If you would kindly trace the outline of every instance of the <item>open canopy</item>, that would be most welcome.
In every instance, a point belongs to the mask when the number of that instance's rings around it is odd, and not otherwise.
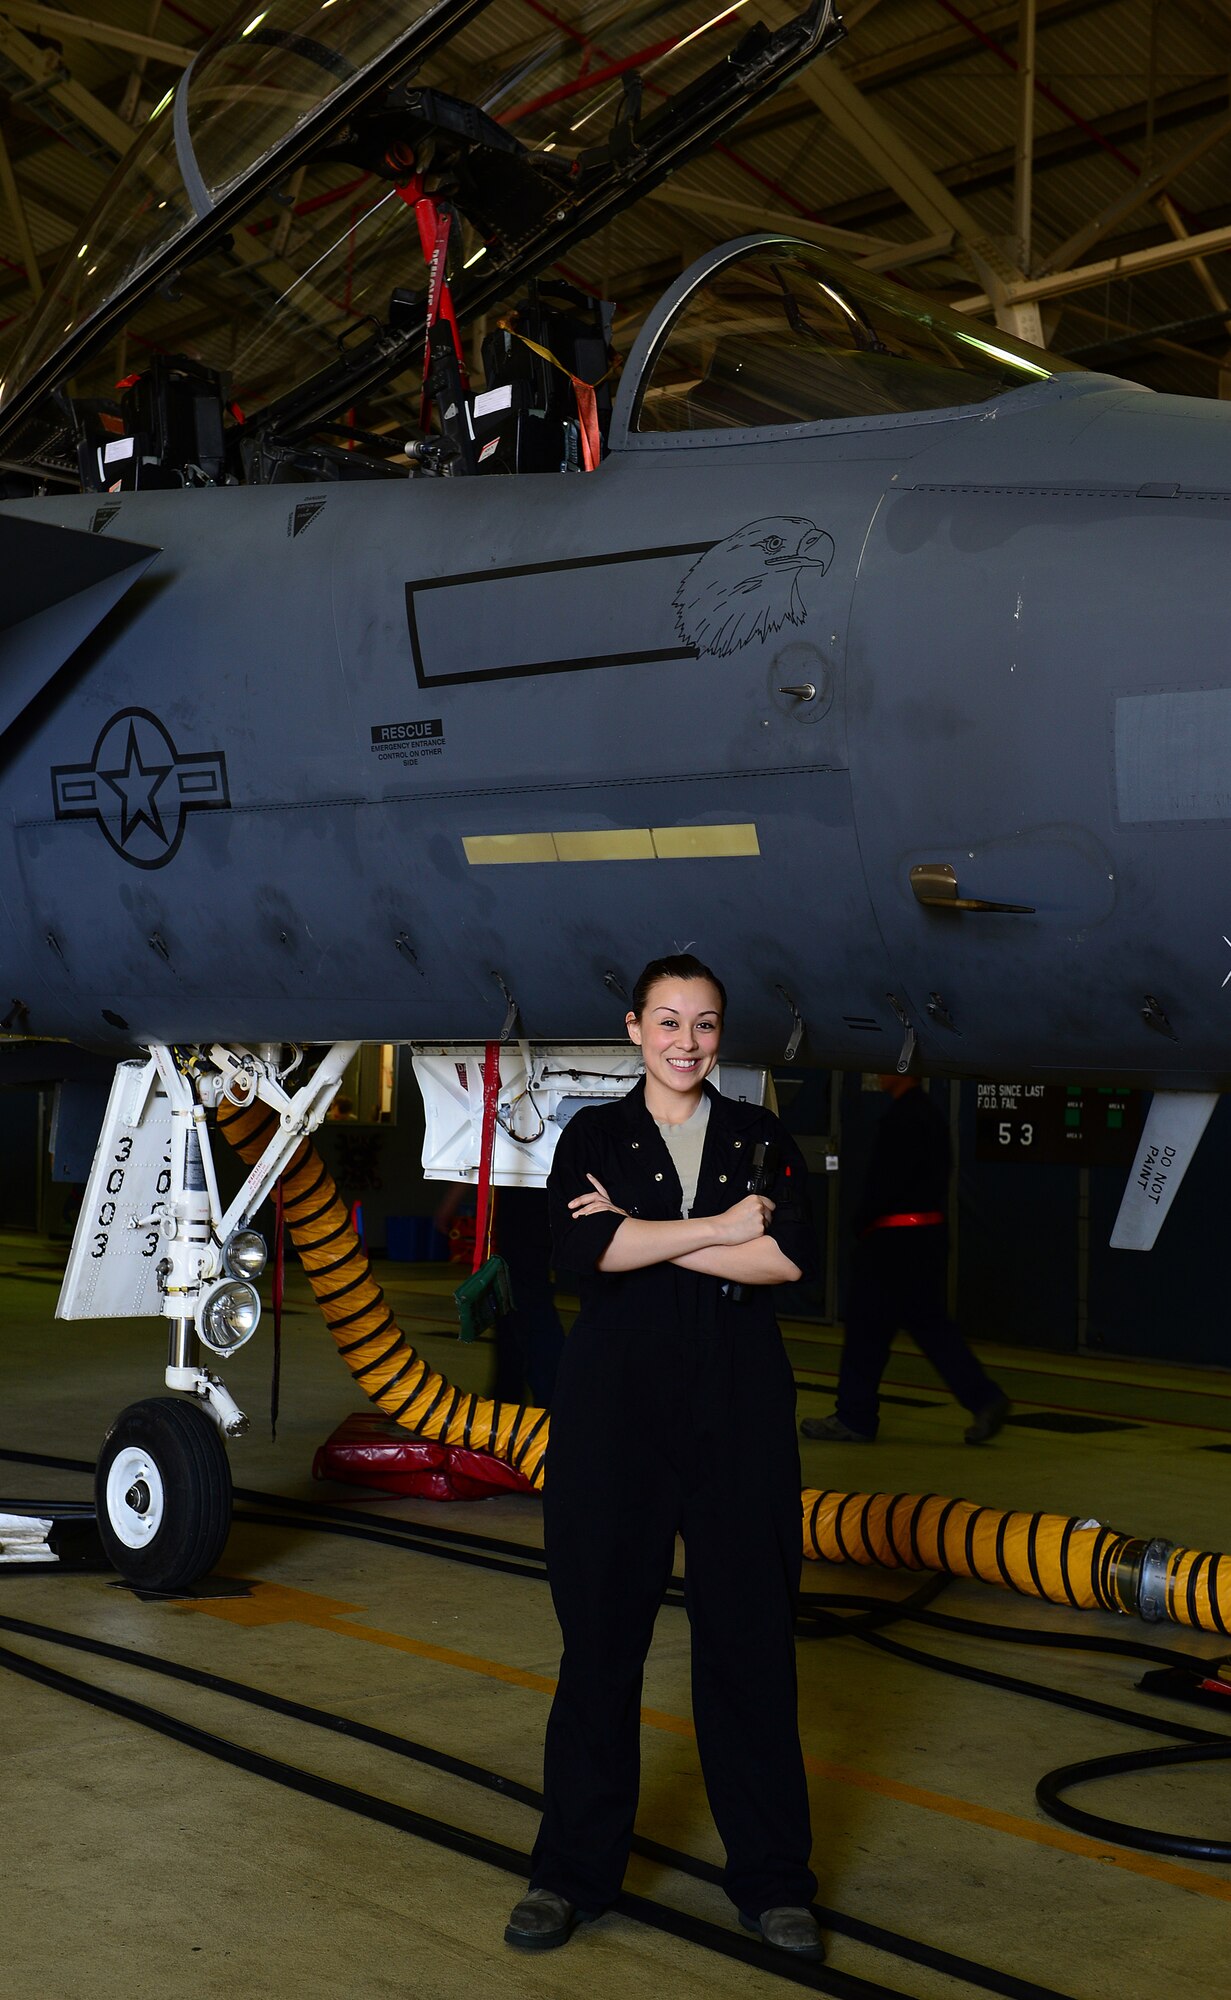
[[[0,439],[8,438],[32,407],[80,372],[103,342],[128,327],[141,363],[141,304],[153,292],[200,302],[198,346],[228,331],[218,300],[239,287],[263,309],[245,313],[245,343],[224,362],[246,414],[311,381],[307,415],[331,410],[405,366],[422,340],[422,323],[390,325],[390,290],[414,272],[396,185],[417,167],[440,173],[468,231],[458,310],[478,309],[545,265],[705,145],[839,35],[830,0],[820,0],[773,34],[758,23],[750,0],[691,0],[659,10],[599,8],[572,0],[537,10],[543,30],[511,49],[501,0],[440,0],[433,7],[390,0],[252,0],[203,48],[153,115],[54,276],[0,386]],[[309,253],[288,249],[278,223],[307,177],[321,208],[337,207],[338,228]]]

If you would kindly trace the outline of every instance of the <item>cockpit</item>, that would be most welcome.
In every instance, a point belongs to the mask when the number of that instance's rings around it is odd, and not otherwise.
[[[975,404],[1043,380],[1073,365],[969,321],[843,259],[800,242],[761,240],[716,259],[707,274],[667,311],[631,403],[631,426],[637,434],[749,430],[937,410]]]
[[[622,382],[611,307],[595,285],[574,281],[566,253],[604,228],[841,34],[831,0],[817,0],[773,33],[734,5],[672,7],[672,35],[650,44],[638,10],[608,8],[600,34],[580,0],[537,11],[552,24],[513,49],[495,30],[497,8],[458,1],[410,9],[394,0],[255,0],[198,53],[113,177],[16,345],[0,385],[0,456],[32,479],[102,491],[142,486],[564,471],[593,466],[618,437],[758,429],[977,403],[1069,365],[978,327],[802,242],[735,246],[662,301],[637,344],[636,378]]]

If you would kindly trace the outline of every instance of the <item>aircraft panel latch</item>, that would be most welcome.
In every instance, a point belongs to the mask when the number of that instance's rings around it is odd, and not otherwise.
[[[916,899],[924,907],[948,911],[1035,914],[1035,907],[1004,902],[959,896],[956,872],[949,863],[920,863],[910,868],[910,884]]]

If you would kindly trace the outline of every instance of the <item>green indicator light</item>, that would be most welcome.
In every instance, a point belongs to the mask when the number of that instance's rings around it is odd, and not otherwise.
[[[1107,1127],[1111,1130],[1121,1129],[1123,1125],[1123,1109],[1115,1107],[1109,1107],[1107,1117]]]
[[[1082,1114],[1080,1105],[1071,1105],[1065,1107],[1064,1120],[1066,1128],[1078,1128],[1081,1124]]]

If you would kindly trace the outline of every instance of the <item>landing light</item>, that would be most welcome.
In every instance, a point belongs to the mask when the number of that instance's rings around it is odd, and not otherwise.
[[[224,1245],[222,1255],[225,1270],[231,1277],[250,1280],[258,1279],[266,1265],[268,1253],[265,1241],[258,1231],[244,1228],[233,1233]]]
[[[244,1344],[255,1331],[260,1319],[260,1300],[254,1286],[244,1280],[225,1278],[214,1283],[203,1295],[197,1314],[197,1331],[204,1344],[219,1356],[227,1356]]]

